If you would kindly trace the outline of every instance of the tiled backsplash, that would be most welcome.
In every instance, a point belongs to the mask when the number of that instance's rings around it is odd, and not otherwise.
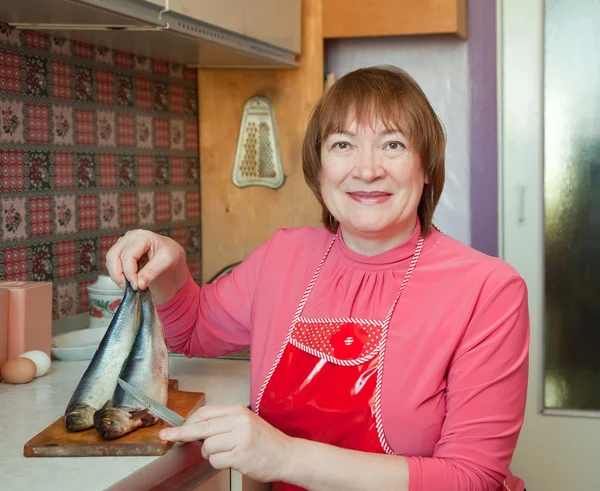
[[[54,318],[62,318],[87,310],[89,304],[86,287],[104,270],[105,253],[120,235],[133,228],[146,228],[171,236],[185,247],[192,275],[200,277],[200,211],[196,71],[157,60],[137,58],[130,54],[54,37],[34,31],[19,31],[0,23],[0,279],[54,281]]]

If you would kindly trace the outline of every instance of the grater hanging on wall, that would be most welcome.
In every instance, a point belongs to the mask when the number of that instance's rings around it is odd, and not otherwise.
[[[232,178],[235,185],[239,187],[253,186],[264,186],[276,189],[282,185],[284,180],[276,123],[272,104],[266,97],[258,96],[252,96],[244,105]]]

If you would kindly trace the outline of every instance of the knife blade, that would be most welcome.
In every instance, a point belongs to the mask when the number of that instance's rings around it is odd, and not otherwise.
[[[120,378],[118,378],[119,385],[130,395],[151,412],[171,425],[175,427],[183,425],[186,419],[157,401],[142,393]]]

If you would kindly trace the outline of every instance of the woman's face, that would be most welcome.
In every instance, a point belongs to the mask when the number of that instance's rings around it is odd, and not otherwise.
[[[358,240],[370,239],[390,241],[394,236],[405,240],[413,231],[425,179],[419,156],[413,148],[410,141],[399,130],[389,131],[379,122],[372,128],[369,124],[359,127],[354,123],[344,132],[330,135],[324,142],[321,148],[321,189],[323,200],[330,212],[340,223],[344,235],[352,235]]]

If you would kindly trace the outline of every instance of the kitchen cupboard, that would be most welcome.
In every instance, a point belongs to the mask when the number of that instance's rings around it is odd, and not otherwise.
[[[436,34],[453,34],[465,39],[467,38],[467,0],[323,0],[323,38],[332,38]]]
[[[218,27],[259,40],[296,53],[300,53],[301,43],[301,0],[189,0],[169,0],[169,10]],[[155,4],[165,6],[165,0],[147,0]]]
[[[218,472],[208,479],[194,487],[188,489],[191,491],[231,491],[230,480],[230,470],[223,470]]]

